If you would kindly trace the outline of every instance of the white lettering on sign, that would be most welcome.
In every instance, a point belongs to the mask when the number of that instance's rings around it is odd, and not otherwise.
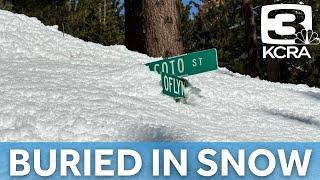
[[[163,72],[169,74],[176,74],[176,70],[175,72],[176,68],[180,74],[183,74],[185,70],[185,63],[182,57],[177,60],[178,61],[172,60],[168,62],[164,62],[161,64],[155,64],[154,67],[154,71],[157,72]],[[169,71],[170,69],[170,73]],[[162,69],[159,69],[160,68]]]
[[[154,71],[156,72],[160,72],[157,70],[160,65],[159,64],[155,64],[154,67]]]
[[[192,62],[193,67],[200,66],[202,66],[202,62],[203,58],[199,58],[197,59],[193,59]]]
[[[164,87],[165,91],[173,93],[179,95],[184,95],[183,86],[183,82],[181,80],[166,76],[165,75],[163,79],[164,83]]]
[[[178,69],[179,73],[183,73],[184,71],[184,62],[182,58],[179,58],[178,61]]]
[[[168,73],[168,64],[167,63],[163,63],[162,66],[162,72]]]
[[[168,82],[168,77],[166,76],[164,76],[164,89],[167,91],[169,91]]]
[[[176,61],[172,60],[170,62],[171,66],[171,70],[172,74],[175,74],[174,67],[174,62]]]

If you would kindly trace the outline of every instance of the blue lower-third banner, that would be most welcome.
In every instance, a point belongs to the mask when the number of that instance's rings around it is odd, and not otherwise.
[[[236,179],[319,179],[320,175],[320,143],[228,143],[160,142],[100,143],[22,143],[14,142],[16,143],[0,143],[0,179],[110,179],[110,178],[121,179]]]

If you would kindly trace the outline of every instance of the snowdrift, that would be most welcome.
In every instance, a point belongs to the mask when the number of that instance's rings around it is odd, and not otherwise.
[[[290,85],[263,81],[232,73],[225,69],[193,76],[189,78],[193,88],[188,90],[187,104],[177,103],[171,98],[161,94],[160,76],[148,70],[143,64],[157,60],[141,54],[129,51],[123,46],[112,46],[108,47],[83,41],[58,31],[56,27],[46,27],[37,19],[0,10],[0,141],[7,141],[178,141],[320,141],[320,90],[302,85]]]

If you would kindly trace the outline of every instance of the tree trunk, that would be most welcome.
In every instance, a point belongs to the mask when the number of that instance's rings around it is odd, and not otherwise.
[[[257,37],[256,28],[256,24],[253,11],[253,5],[252,0],[243,0],[243,8],[245,23],[246,33],[248,37],[249,44],[248,51],[248,59],[246,71],[250,76],[255,77],[259,75],[259,68],[258,49]]]
[[[166,57],[171,56],[178,55],[183,53],[183,47],[182,40],[180,32],[180,17],[179,10],[180,0],[125,0],[125,7],[126,11],[125,13],[126,23],[125,28],[126,38],[125,42],[128,49],[136,51],[143,53],[147,53],[149,56],[156,57]]]
[[[267,58],[267,77],[269,81],[276,82],[280,82],[281,78],[280,80],[280,69],[279,60],[277,59]]]
[[[272,59],[271,57],[267,57],[267,78],[269,81],[276,82],[280,82],[281,80],[280,67],[280,63],[278,59]],[[274,0],[268,0],[267,3],[269,4],[273,4],[274,2]]]
[[[143,1],[145,0],[125,0],[125,44],[128,49],[133,51],[137,51],[144,54],[147,54],[147,51],[145,47],[145,40],[146,36],[144,28],[144,24],[143,7]]]

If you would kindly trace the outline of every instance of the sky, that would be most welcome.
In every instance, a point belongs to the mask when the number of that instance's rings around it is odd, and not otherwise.
[[[191,13],[196,13],[197,12],[197,8],[192,8],[191,11]],[[183,0],[184,5],[185,4],[188,4],[190,0]],[[199,3],[201,1],[199,0],[195,0],[195,2]]]

